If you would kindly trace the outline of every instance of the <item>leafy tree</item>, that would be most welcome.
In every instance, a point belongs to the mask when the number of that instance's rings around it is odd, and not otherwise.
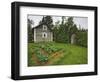
[[[56,43],[58,39],[58,35],[60,26],[59,22],[60,24],[60,21],[59,21],[55,22],[55,24],[53,30],[53,39]]]
[[[33,37],[32,30],[32,26],[34,23],[32,20],[28,19],[28,42],[32,42],[33,39],[32,35]]]
[[[67,36],[67,32],[65,23],[65,19],[66,19],[63,15],[62,18],[61,24],[59,24],[59,21],[57,21],[54,29],[54,38],[55,40],[54,41],[63,43],[67,43],[68,39]]]
[[[77,35],[75,37],[75,44],[78,45],[82,46],[87,47],[87,30],[82,28],[81,27],[79,24],[79,29],[78,29],[76,24],[74,23],[73,18],[74,17],[68,17],[67,21],[65,17],[62,17],[61,25],[58,20],[56,23],[55,23],[53,31],[54,35],[54,41],[58,42],[67,43],[71,43],[71,38],[73,34]]]
[[[70,33],[71,35],[74,34],[78,31],[76,24],[74,24],[73,27],[70,28]]]
[[[66,28],[68,37],[68,43],[71,43],[71,35],[75,33],[76,33],[77,29],[77,27],[75,23],[74,25],[73,17],[68,17],[66,24],[67,30]]]
[[[59,42],[65,43],[68,43],[68,37],[67,33],[68,35],[67,27],[63,22],[60,26],[59,31],[59,35],[58,33],[59,40],[58,38]]]
[[[82,47],[87,47],[87,44],[88,40],[87,42],[88,36],[87,30],[83,29],[82,29],[78,31],[77,36],[77,45],[84,46]]]

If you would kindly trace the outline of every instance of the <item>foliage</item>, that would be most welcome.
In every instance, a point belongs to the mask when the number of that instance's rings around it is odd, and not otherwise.
[[[76,35],[75,39],[75,43],[74,44],[82,46],[87,47],[87,30],[83,29],[82,30],[80,25],[78,29],[77,25],[74,23],[73,18],[74,17],[68,17],[66,20],[66,17],[62,16],[62,20],[60,24],[60,21],[55,22],[55,25],[53,25],[53,20],[51,16],[43,16],[42,20],[38,23],[41,24],[46,24],[48,27],[53,33],[53,41],[61,43],[71,43],[71,38],[74,33]],[[28,19],[28,42],[32,42],[33,41],[33,37],[34,35],[33,34],[35,33],[32,33],[32,27],[30,26],[32,26],[34,22],[33,21]],[[47,50],[49,50],[48,47]]]
[[[65,22],[65,17],[62,17],[62,22],[60,25],[59,21],[55,23],[53,31],[53,37],[55,42],[66,43],[71,43],[71,38],[74,33],[76,35],[75,39],[75,43],[74,44],[82,46],[87,47],[87,30],[83,29],[78,29],[77,25],[74,23],[73,18],[74,17],[68,17],[68,18]],[[81,27],[82,26],[78,27],[81,28]]]
[[[41,22],[40,20],[40,24],[42,24],[42,23],[46,25],[47,25],[47,26],[51,31],[53,26],[53,21],[51,16],[45,16],[44,18],[44,15]]]
[[[29,49],[29,53],[28,54],[31,54],[34,53],[34,55],[36,56],[41,63],[46,63],[47,62],[50,55],[53,53],[58,51],[61,50],[61,48],[58,48],[54,46],[52,43],[43,43],[41,42],[41,43],[36,43],[36,44],[34,43],[35,44],[34,47],[31,46],[31,51],[30,51],[30,49]],[[29,60],[32,57],[32,55],[29,55]],[[48,54],[44,54],[41,50],[42,50]],[[31,60],[29,62],[33,62]],[[33,63],[29,64],[30,65]],[[36,47],[34,48],[34,47]],[[30,46],[29,47],[30,47]],[[31,53],[30,52],[31,52]]]
[[[46,56],[40,52],[40,49],[36,49],[34,52],[37,57],[39,60],[39,61],[44,63],[45,62],[48,60],[48,56]]]
[[[87,31],[83,30],[85,31],[80,31],[76,34],[78,35],[77,38],[77,45],[84,46],[82,47],[87,47],[87,37],[88,39]]]
[[[69,17],[65,22],[65,18],[66,17],[62,16],[62,23],[61,24],[57,23],[56,24],[54,27],[53,31],[54,37],[54,41],[57,42],[66,43],[70,43],[71,42],[70,39],[72,34],[77,32],[77,27],[74,23],[73,21],[73,17]]]
[[[32,35],[33,36],[32,30],[32,26],[33,22],[32,20],[28,19],[28,42],[32,42],[33,39]]]
[[[53,65],[68,65],[83,64],[87,64],[88,63],[87,56],[87,48],[79,46],[69,44],[63,43],[49,42],[51,43],[48,42],[46,43],[29,43],[28,46],[29,44],[28,53],[28,58],[29,56],[28,62],[28,66],[45,65],[43,63],[46,63],[48,61],[54,61],[52,64]],[[56,57],[56,59],[50,58],[55,51],[52,51],[50,55],[48,52],[50,51],[49,49],[47,53],[48,53],[48,56],[43,54],[43,53],[40,52],[41,47],[42,48],[46,49],[46,48],[50,47],[50,49],[54,49],[52,50],[56,49],[56,52],[60,50],[63,51],[63,55],[62,53],[63,56],[59,58],[60,57]],[[42,64],[39,64],[35,63],[35,60],[32,60],[32,55],[34,55],[38,57],[38,59],[41,63]],[[45,44],[44,45],[44,46],[41,45]],[[35,54],[33,54],[34,51]],[[59,55],[61,55],[60,53]],[[58,60],[56,61],[54,60]]]

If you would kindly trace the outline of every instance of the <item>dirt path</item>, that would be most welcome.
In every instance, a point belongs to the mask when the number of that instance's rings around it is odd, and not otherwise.
[[[37,57],[33,54],[32,56],[32,60],[34,60],[34,63],[38,65],[41,65],[41,63],[39,62]]]
[[[56,52],[50,56],[48,62],[44,65],[50,65],[57,61],[62,57],[63,57],[63,55],[62,51],[58,51],[60,52]]]
[[[33,54],[32,58],[37,65],[50,65],[57,61],[62,57],[63,57],[63,52],[61,51],[57,51],[59,52],[56,52],[52,54],[51,55],[49,58],[48,62],[45,62],[44,64],[39,61],[37,57]]]

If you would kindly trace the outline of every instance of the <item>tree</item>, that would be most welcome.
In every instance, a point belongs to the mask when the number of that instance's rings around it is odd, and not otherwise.
[[[78,31],[76,23],[75,25],[74,23],[73,27],[70,28],[70,34],[74,34]]]
[[[62,16],[62,25],[64,25],[65,17],[66,16]]]
[[[65,18],[66,19],[63,15],[62,18],[61,24],[57,24],[60,22],[58,20],[55,24],[54,33],[54,37],[56,42],[67,43],[68,42],[67,29],[65,22]]]
[[[53,21],[51,16],[46,16],[44,17],[43,15],[42,21],[39,23],[43,24],[42,23],[47,25],[50,30],[54,29],[53,28]]]
[[[59,29],[58,33],[57,37],[58,35],[58,42],[67,43],[68,42],[68,38],[66,28],[65,24],[61,24]]]
[[[60,21],[59,21],[55,22],[55,24],[53,30],[53,39],[56,43],[58,39],[59,30],[60,26],[60,23],[59,25]]]
[[[75,40],[75,44],[80,46],[87,47],[87,36],[88,38],[87,34],[89,34],[87,32],[88,30],[81,27],[81,25],[79,25],[79,29],[78,29],[76,24],[74,23],[73,18],[74,17],[68,17],[67,21],[64,16],[63,18],[62,16],[62,20],[60,25],[59,21],[55,23],[53,31],[54,33],[54,41],[62,43],[71,43],[71,38],[73,34],[75,35],[74,42]]]
[[[87,47],[87,45],[88,39],[87,41],[88,37],[88,30],[83,28],[81,29],[79,29],[77,33],[77,45],[85,47]]]
[[[68,43],[71,43],[71,37],[72,33],[74,33],[75,32],[77,27],[76,26],[74,23],[73,18],[74,17],[68,17],[66,24],[67,30],[68,39]]]
[[[32,26],[34,23],[32,20],[28,19],[28,42],[32,42],[33,39],[32,34],[33,36],[32,31]]]

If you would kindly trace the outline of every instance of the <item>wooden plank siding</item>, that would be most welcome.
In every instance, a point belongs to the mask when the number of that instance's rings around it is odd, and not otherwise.
[[[49,41],[53,41],[53,35],[51,31],[50,31],[48,27],[47,30],[43,30],[43,26],[41,26],[33,29],[36,31],[34,31],[34,35],[35,39],[34,42],[40,42],[47,41],[45,42]],[[42,35],[43,32],[47,33],[47,38],[43,38]]]

